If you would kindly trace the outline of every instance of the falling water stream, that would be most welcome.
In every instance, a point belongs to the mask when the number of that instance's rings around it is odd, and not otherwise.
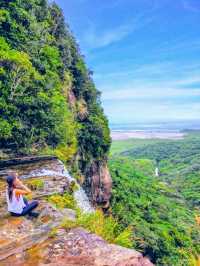
[[[76,180],[70,175],[68,171],[65,167],[63,163],[60,161],[58,161],[59,165],[59,169],[58,170],[54,170],[46,168],[45,166],[38,169],[35,169],[26,174],[20,176],[22,177],[21,178],[41,177],[46,176],[61,176],[66,178],[69,183],[73,182],[72,181],[76,183],[77,188],[73,193],[74,198],[76,202],[78,208],[84,213],[90,213],[94,212],[94,208],[92,207],[86,194],[82,187],[78,184]]]

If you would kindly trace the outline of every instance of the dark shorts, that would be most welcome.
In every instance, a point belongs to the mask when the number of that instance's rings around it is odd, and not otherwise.
[[[12,217],[13,216],[18,216],[16,217],[20,216],[24,216],[31,213],[38,205],[40,203],[37,201],[33,201],[29,203],[28,202],[25,198],[24,201],[24,202],[26,205],[23,209],[22,213],[20,214],[18,214],[11,212]]]

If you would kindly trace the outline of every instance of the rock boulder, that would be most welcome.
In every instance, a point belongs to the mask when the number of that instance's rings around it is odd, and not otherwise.
[[[148,259],[143,257],[140,253],[135,251],[131,249],[124,248],[113,244],[109,244],[100,237],[90,233],[81,228],[77,228],[71,230],[67,232],[63,229],[59,229],[55,237],[49,241],[44,242],[35,247],[27,252],[25,252],[19,256],[19,255],[12,256],[5,261],[2,261],[2,266],[10,266],[8,265],[22,266],[26,265],[27,266],[74,266],[154,266]]]

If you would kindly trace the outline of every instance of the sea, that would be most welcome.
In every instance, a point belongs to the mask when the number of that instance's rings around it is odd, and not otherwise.
[[[111,131],[142,131],[161,132],[172,132],[170,131],[177,132],[196,131],[200,131],[200,120],[194,120],[190,121],[178,121],[162,122],[158,122],[138,123],[110,123],[110,127]]]

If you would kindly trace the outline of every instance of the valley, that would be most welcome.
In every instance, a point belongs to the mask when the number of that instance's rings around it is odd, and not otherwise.
[[[200,166],[200,132],[190,132],[184,139],[180,140],[140,139],[133,139],[113,141],[111,151],[109,164],[113,182],[113,193],[111,203],[113,214],[121,223],[123,227],[131,226],[133,231],[133,246],[151,258],[156,265],[175,265],[179,266],[184,265],[196,265],[196,260],[200,250],[200,237],[198,220],[200,215]],[[157,166],[159,170],[159,176],[155,177],[155,169]]]

